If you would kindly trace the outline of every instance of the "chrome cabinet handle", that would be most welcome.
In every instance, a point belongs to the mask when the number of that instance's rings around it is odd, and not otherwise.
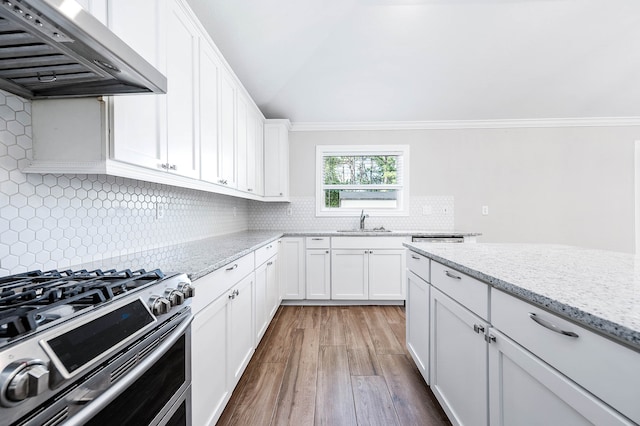
[[[461,280],[462,277],[458,276],[453,274],[448,271],[445,271],[445,275],[449,277],[454,279]]]
[[[174,165],[168,165],[168,169],[171,170],[177,170],[177,165],[173,164]]]
[[[420,257],[415,255],[411,255],[412,258],[416,260],[420,260]]]
[[[273,262],[271,261],[267,263],[267,266],[273,265]]]
[[[323,238],[312,238],[313,241],[322,241],[325,239]]]
[[[577,333],[569,331],[563,330],[556,325],[550,322],[539,317],[534,313],[529,313],[529,317],[535,322],[540,325],[552,331],[569,337],[578,338],[579,336]]]
[[[238,268],[238,264],[237,263],[232,266],[233,267],[226,268],[226,271],[230,271]]]

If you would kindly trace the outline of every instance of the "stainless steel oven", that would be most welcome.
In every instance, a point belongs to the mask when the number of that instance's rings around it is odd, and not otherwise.
[[[0,296],[0,425],[44,425],[190,425],[191,357],[191,310],[189,297],[193,296],[193,290],[186,275],[164,276],[160,271],[146,272],[68,272],[45,273],[40,278],[16,276],[0,279],[0,295],[8,296],[14,310],[2,310],[2,300]]]

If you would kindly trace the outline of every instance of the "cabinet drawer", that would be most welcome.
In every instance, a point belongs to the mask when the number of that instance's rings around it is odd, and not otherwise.
[[[200,310],[208,305],[232,287],[244,277],[253,272],[254,268],[254,254],[250,253],[221,268],[216,270],[193,282],[195,289],[195,295],[192,302],[192,309],[194,314],[198,313]]]
[[[330,237],[324,236],[326,237],[306,237],[306,241],[305,241],[307,249],[330,249]]]
[[[273,241],[261,247],[255,251],[255,267],[259,266],[266,262],[266,261],[277,253],[277,249],[278,245],[277,241]]]
[[[640,353],[621,345],[560,317],[500,291],[493,289],[491,296],[491,313],[493,326],[571,379],[635,422],[640,424],[640,409],[637,386],[640,381]],[[575,333],[575,337],[561,334],[560,331]],[[542,325],[533,320],[532,316],[544,323]],[[557,332],[544,326],[555,327]]]
[[[421,278],[427,282],[430,282],[430,259],[424,256],[418,254],[410,250],[407,250],[407,268]]]
[[[488,321],[489,286],[482,282],[434,261],[431,264],[431,284],[482,318]]]

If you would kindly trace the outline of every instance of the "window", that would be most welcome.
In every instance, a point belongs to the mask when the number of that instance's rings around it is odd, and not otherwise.
[[[362,210],[379,215],[408,215],[409,184],[408,180],[409,146],[316,146],[316,216],[344,216],[359,215]]]

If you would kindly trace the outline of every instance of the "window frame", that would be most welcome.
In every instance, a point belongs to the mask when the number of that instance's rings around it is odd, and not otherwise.
[[[330,155],[341,156],[347,156],[351,155],[360,156],[393,155],[398,155],[402,157],[402,166],[401,170],[402,176],[398,179],[403,183],[385,186],[381,185],[371,185],[371,189],[380,189],[386,187],[398,188],[398,206],[394,209],[387,209],[365,208],[365,213],[377,216],[409,216],[410,184],[410,172],[409,168],[410,160],[410,152],[409,145],[316,145],[316,191],[315,195],[316,217],[349,217],[361,215],[362,208],[325,208],[324,203],[324,192],[323,171],[324,165],[323,158]]]

